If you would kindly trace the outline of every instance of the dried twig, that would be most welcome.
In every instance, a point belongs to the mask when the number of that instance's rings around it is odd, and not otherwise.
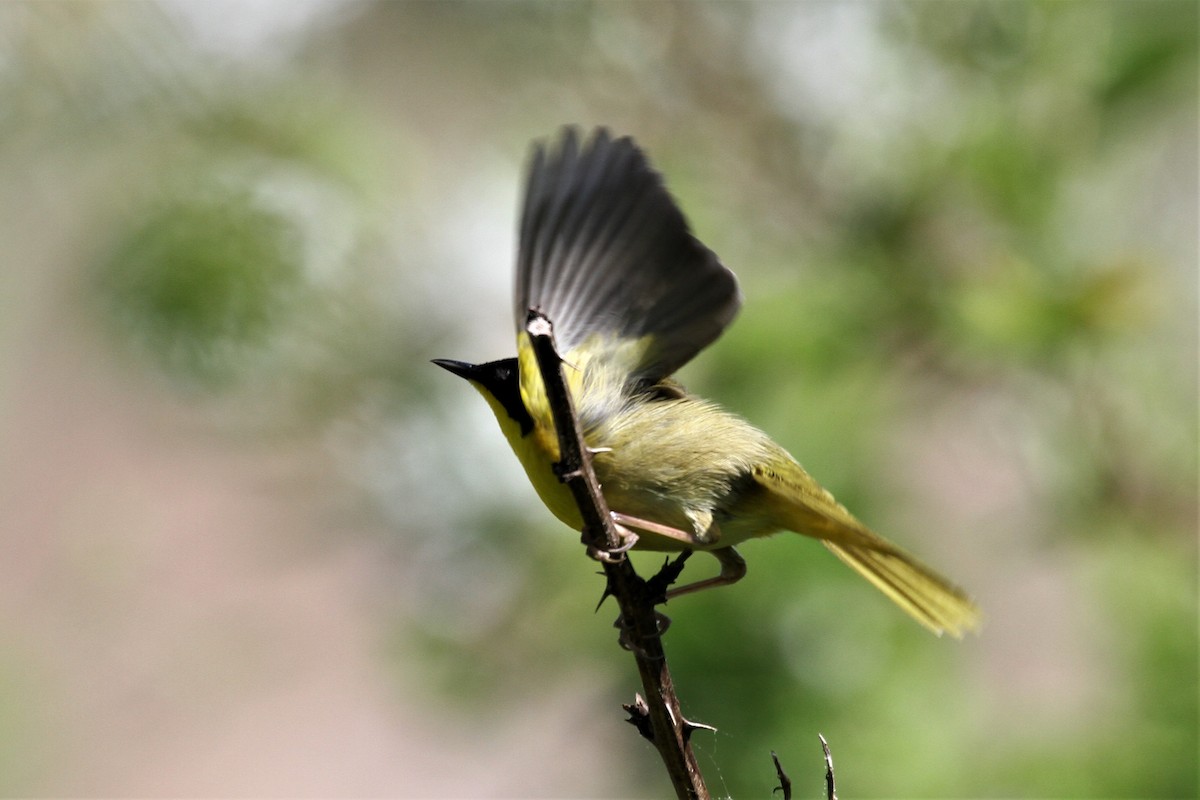
[[[700,726],[683,718],[661,642],[660,618],[653,606],[665,599],[665,585],[670,579],[645,581],[637,575],[627,557],[600,557],[607,580],[606,593],[614,596],[620,609],[621,641],[635,657],[646,696],[625,707],[631,716],[630,721],[656,746],[679,798],[706,800],[709,796],[688,741],[692,732]],[[622,544],[598,485],[562,371],[562,362],[554,346],[551,321],[535,309],[530,311],[526,324],[558,433],[560,448],[559,475],[573,493],[584,522],[582,537],[591,554],[616,554]],[[663,569],[683,566],[679,559]]]
[[[777,791],[782,791],[783,795],[783,800],[791,800],[791,783],[790,779],[786,774],[775,751],[771,751],[771,755],[780,784],[773,790],[773,794]]]
[[[837,800],[833,763],[830,749],[826,740],[822,734],[818,734],[823,750],[826,769],[825,781],[826,785],[826,794],[827,800]]]

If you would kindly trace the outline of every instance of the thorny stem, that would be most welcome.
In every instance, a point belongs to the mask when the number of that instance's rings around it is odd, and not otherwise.
[[[606,591],[614,597],[621,611],[622,642],[634,657],[643,683],[644,698],[626,707],[635,726],[654,743],[680,800],[706,800],[710,797],[689,744],[690,733],[698,726],[683,717],[662,646],[659,618],[653,606],[665,598],[638,576],[628,558],[599,559],[608,581]],[[620,549],[621,541],[602,495],[563,374],[562,361],[555,349],[551,321],[537,310],[530,310],[526,325],[556,427],[560,448],[559,473],[574,495],[584,521],[582,540],[592,553],[611,553]]]

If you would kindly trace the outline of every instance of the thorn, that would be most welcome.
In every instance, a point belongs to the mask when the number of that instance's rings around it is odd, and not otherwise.
[[[566,483],[570,481],[577,480],[583,477],[583,473],[581,469],[577,468],[571,469],[567,469],[563,462],[556,462],[554,465],[554,471],[560,483]]]
[[[716,727],[702,723],[693,722],[683,718],[682,730],[684,743],[688,743],[693,732],[697,730],[705,730],[714,733],[718,730]]]
[[[602,595],[597,604],[594,610],[594,613],[598,612],[606,600],[614,595],[610,581],[607,579]],[[606,575],[606,580],[607,578],[607,574],[603,572],[597,573]]]
[[[674,708],[671,703],[664,704],[664,708],[670,720],[672,726],[675,726],[677,723],[675,717]]]

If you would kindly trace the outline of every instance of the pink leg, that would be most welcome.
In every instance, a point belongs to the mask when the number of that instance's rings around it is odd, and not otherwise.
[[[668,599],[714,587],[733,584],[743,578],[747,571],[745,562],[732,546],[728,546],[707,551],[717,557],[721,564],[720,575],[672,589],[667,592]],[[615,512],[610,512],[618,529],[627,540],[630,536],[635,543],[638,537],[629,529],[633,528],[673,539],[688,549],[692,549],[699,543],[700,537],[666,525]],[[625,545],[620,549],[627,550],[629,545]]]
[[[669,526],[616,512],[610,512],[613,519],[618,525],[618,527],[633,528],[667,537],[679,542],[689,549],[696,546],[698,540],[697,536]]]
[[[708,552],[717,557],[721,564],[721,571],[719,575],[711,578],[695,582],[669,590],[666,595],[669,600],[682,595],[696,592],[706,589],[735,583],[745,576],[747,569],[744,561],[734,548],[730,546],[716,549]]]

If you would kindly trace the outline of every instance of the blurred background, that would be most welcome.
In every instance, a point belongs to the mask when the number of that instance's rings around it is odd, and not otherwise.
[[[513,354],[510,290],[518,186],[529,143],[570,122],[633,134],[663,172],[697,232],[740,277],[747,300],[739,320],[682,378],[767,429],[859,516],[969,587],[987,613],[983,634],[962,642],[935,640],[814,543],[789,535],[745,546],[750,576],[737,586],[674,602],[667,646],[687,714],[719,729],[694,741],[714,796],[771,797],[776,749],[802,797],[821,796],[820,731],[830,740],[844,797],[1192,797],[1197,796],[1197,5],[1193,2],[561,3],[192,2],[8,2],[0,8],[0,795],[145,796],[666,797],[670,790],[652,750],[624,722],[619,706],[639,688],[631,659],[616,647],[612,605],[592,613],[603,584],[577,541],[539,506],[481,399],[428,359],[488,360]]]

